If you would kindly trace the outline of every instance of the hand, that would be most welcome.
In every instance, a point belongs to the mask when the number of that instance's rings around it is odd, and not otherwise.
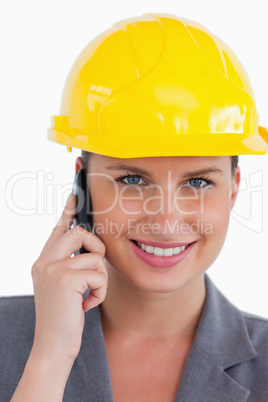
[[[34,342],[32,352],[39,356],[51,356],[69,364],[73,362],[79,353],[84,325],[84,312],[100,304],[105,299],[108,281],[107,271],[104,263],[105,245],[98,237],[79,226],[71,228],[75,213],[76,197],[71,194],[60,219],[44,247],[39,257],[32,267],[32,273],[36,312],[36,322]],[[71,257],[73,253],[79,250],[82,246],[90,252]],[[83,302],[83,294],[89,287],[91,290],[89,295]]]

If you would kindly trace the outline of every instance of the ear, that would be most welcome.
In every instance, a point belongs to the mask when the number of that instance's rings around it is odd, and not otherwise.
[[[76,173],[80,170],[82,169],[82,159],[81,157],[77,157],[76,159],[75,166],[75,171]]]
[[[235,168],[235,172],[234,175],[232,179],[232,187],[230,193],[230,197],[229,202],[230,210],[232,210],[236,201],[239,189],[240,181],[240,177],[241,171],[240,173],[240,169],[238,166]]]

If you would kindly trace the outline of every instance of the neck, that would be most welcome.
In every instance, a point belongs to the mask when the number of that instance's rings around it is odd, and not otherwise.
[[[182,339],[193,340],[204,303],[206,294],[204,276],[203,274],[190,283],[177,291],[166,293],[160,293],[145,291],[136,287],[131,283],[127,281],[114,270],[107,261],[106,265],[109,277],[109,283],[105,300],[100,307],[103,329],[107,333],[117,333],[126,336],[145,339],[178,337]]]

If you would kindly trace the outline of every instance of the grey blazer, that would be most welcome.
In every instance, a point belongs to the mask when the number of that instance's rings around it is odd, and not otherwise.
[[[207,292],[206,299],[193,345],[189,354],[175,401],[180,402],[268,402],[268,320],[249,314],[241,312],[226,299],[206,275],[206,284]],[[6,402],[10,400],[22,374],[33,342],[35,316],[33,296],[0,297],[0,402]],[[83,335],[81,350],[74,364],[65,389],[64,402],[113,402],[113,397],[109,369],[101,323],[99,306],[86,313],[85,327]]]

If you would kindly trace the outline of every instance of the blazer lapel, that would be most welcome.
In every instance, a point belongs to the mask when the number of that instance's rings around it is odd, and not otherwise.
[[[99,306],[85,313],[85,325],[81,348],[72,368],[65,390],[63,402],[114,402],[108,361],[102,327]]]
[[[241,312],[227,300],[215,286],[209,278],[205,274],[206,288],[207,292],[204,306],[193,345],[187,359],[180,385],[177,394],[175,402],[202,401],[211,402],[220,401],[233,402],[237,401],[242,402],[247,401],[250,391],[241,385],[228,374],[228,368],[238,364],[242,364],[245,361],[254,358],[257,354],[250,342],[249,336]]]
[[[219,364],[212,360],[210,356],[202,350],[195,344],[192,348],[187,360],[181,383],[179,387],[175,401],[178,402],[195,402],[199,401],[212,402],[218,401],[225,402],[243,402],[247,400],[250,392],[231,378],[223,369]]]
[[[205,274],[206,288],[206,298],[194,341],[186,363],[181,381],[176,397],[175,402],[195,402],[200,401],[213,402],[217,401],[226,402],[243,402],[247,401],[250,391],[233,379],[228,373],[228,368],[241,364],[245,361],[254,358],[257,354],[251,343],[243,317],[239,310],[228,301]],[[75,362],[67,383],[63,402],[114,402],[108,361],[102,328],[99,306],[86,313],[86,318],[82,344],[80,352]]]

